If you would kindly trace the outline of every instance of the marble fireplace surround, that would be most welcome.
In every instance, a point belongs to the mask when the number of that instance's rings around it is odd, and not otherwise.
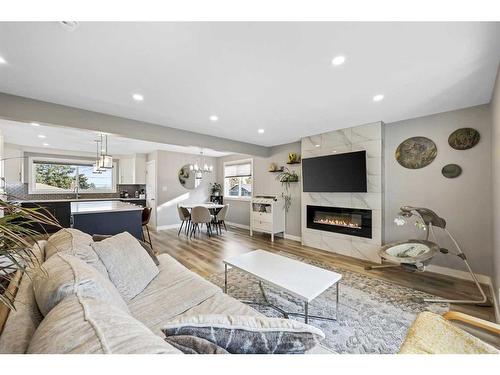
[[[383,153],[384,123],[377,122],[320,134],[301,139],[301,149],[302,159],[307,158],[356,151],[365,150],[367,157],[367,193],[310,193],[302,192],[301,200],[302,208],[301,213],[302,241],[304,245],[353,257],[380,263],[378,251],[383,241]],[[306,209],[307,205],[368,209],[372,210],[372,238],[363,238],[337,233],[307,228],[307,217]]]

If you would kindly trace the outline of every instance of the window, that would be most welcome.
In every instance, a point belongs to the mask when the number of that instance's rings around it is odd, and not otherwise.
[[[252,195],[252,160],[242,160],[240,161],[224,163],[224,196],[226,197],[238,199],[249,199]]]
[[[100,174],[94,174],[92,162],[86,161],[42,158],[30,158],[30,174],[31,178],[29,186],[29,193],[41,193],[52,194],[73,192],[77,186],[80,193],[93,193],[116,192],[115,179],[115,172],[116,166],[112,169],[107,169]]]

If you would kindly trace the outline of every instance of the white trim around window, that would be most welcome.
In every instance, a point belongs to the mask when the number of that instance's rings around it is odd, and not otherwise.
[[[252,157],[247,159],[243,159],[225,162],[223,164],[223,194],[224,200],[250,201],[252,199],[254,187],[254,178],[253,161]],[[249,177],[251,177],[251,196],[232,196],[226,194],[226,167],[233,166],[242,165],[246,164],[250,164],[250,173]],[[234,176],[237,177],[239,176]]]
[[[35,162],[45,162],[66,164],[73,165],[88,165],[94,162],[91,160],[66,158],[50,157],[39,157],[33,156],[28,158],[28,194],[64,194],[73,193],[73,189],[36,189],[36,183],[35,168],[32,167]],[[112,176],[112,189],[83,189],[79,190],[79,194],[113,193],[116,193],[117,189],[117,163],[113,161]]]

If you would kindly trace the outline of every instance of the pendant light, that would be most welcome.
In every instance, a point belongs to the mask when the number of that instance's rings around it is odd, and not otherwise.
[[[96,174],[102,174],[102,172],[103,170],[99,167],[100,163],[99,147],[100,142],[99,140],[95,140],[97,149],[96,152],[96,160],[94,164],[93,165],[93,173]]]
[[[205,160],[203,150],[201,149],[200,153],[200,157],[194,164],[190,164],[189,169],[190,167],[190,170],[195,172],[200,175],[203,173],[209,173],[213,172],[213,165],[208,165]]]
[[[100,150],[102,151],[100,158],[99,167],[99,168],[104,169],[112,169],[113,167],[113,160],[112,156],[108,155],[108,150],[107,143],[108,137],[106,133],[104,140],[105,138],[105,148]],[[103,136],[101,133],[101,147],[104,145],[103,140]]]

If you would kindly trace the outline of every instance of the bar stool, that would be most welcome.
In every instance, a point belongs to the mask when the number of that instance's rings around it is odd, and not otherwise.
[[[149,230],[148,226],[151,216],[152,208],[148,207],[144,207],[143,211],[142,212],[142,235],[143,241],[149,244],[153,251],[153,247]],[[146,229],[148,237],[148,242],[145,238],[144,231],[144,226]]]

